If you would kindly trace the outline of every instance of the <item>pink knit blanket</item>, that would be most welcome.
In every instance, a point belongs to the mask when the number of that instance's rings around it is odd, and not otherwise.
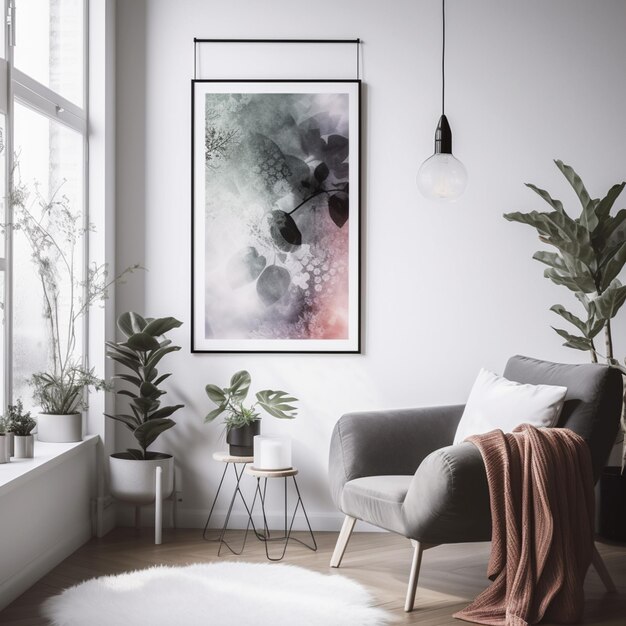
[[[589,449],[583,439],[569,429],[539,429],[525,423],[508,435],[499,430],[467,438],[482,451],[489,485],[492,524],[492,548],[487,575],[494,582],[466,608],[453,616],[461,619],[494,626],[524,626],[537,623],[543,619],[559,623],[572,623],[580,620],[584,606],[583,581],[592,558],[594,509],[593,478]]]

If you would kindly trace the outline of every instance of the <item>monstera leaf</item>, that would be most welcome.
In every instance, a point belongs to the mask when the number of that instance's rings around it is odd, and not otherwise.
[[[256,286],[257,292],[264,305],[269,306],[280,300],[287,291],[291,282],[291,277],[289,273],[285,268],[275,265],[270,265],[263,271],[258,280]]]

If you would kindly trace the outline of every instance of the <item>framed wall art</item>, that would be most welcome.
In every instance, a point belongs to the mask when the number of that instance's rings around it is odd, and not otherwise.
[[[192,86],[192,352],[331,352],[356,353],[360,351],[360,221],[359,176],[360,80],[258,81],[194,80]]]

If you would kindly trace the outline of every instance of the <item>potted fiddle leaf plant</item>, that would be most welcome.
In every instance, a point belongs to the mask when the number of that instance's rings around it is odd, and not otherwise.
[[[155,500],[154,484],[156,467],[161,467],[163,471],[163,498],[169,497],[173,489],[174,463],[172,454],[147,450],[162,433],[176,425],[170,416],[185,405],[162,405],[161,399],[167,392],[160,386],[171,374],[158,372],[157,366],[165,356],[181,349],[164,336],[183,323],[172,317],[156,318],[144,318],[135,312],[127,312],[118,317],[117,325],[125,340],[117,342],[107,342],[107,356],[128,371],[115,375],[113,379],[128,386],[117,390],[118,396],[128,398],[128,407],[126,411],[106,416],[123,424],[132,434],[138,445],[123,452],[111,454],[109,458],[111,492],[116,498],[137,504],[147,504]]]
[[[22,404],[19,399],[16,404],[9,407],[11,414],[11,429],[14,434],[14,454],[15,458],[33,458],[34,454],[34,437],[32,431],[38,423],[31,417],[30,412],[24,413]]]
[[[207,384],[205,388],[207,396],[218,406],[206,415],[205,422],[210,422],[225,413],[224,423],[226,428],[230,454],[234,456],[253,456],[254,437],[260,433],[260,426],[261,414],[256,410],[258,406],[270,415],[280,419],[292,419],[297,416],[296,407],[291,404],[298,400],[285,392],[266,389],[256,393],[256,402],[246,407],[244,403],[247,397],[251,383],[251,376],[246,370],[236,372],[232,377],[229,386],[223,388],[213,384]]]
[[[563,345],[569,348],[589,352],[592,363],[602,361],[619,370],[626,381],[626,360],[619,360],[614,353],[612,323],[626,301],[626,285],[621,284],[619,277],[626,263],[626,209],[621,209],[612,214],[613,206],[625,187],[626,181],[612,186],[602,199],[592,199],[579,175],[571,167],[556,159],[555,164],[574,190],[581,204],[580,214],[572,216],[565,209],[562,202],[554,198],[546,191],[531,184],[526,185],[551,206],[550,211],[515,212],[504,214],[505,219],[531,226],[537,231],[540,240],[552,249],[536,251],[532,257],[545,265],[544,276],[557,285],[567,288],[574,295],[581,312],[573,312],[560,304],[552,305],[551,310],[574,328],[569,329],[553,328],[565,341]],[[615,445],[621,444],[621,466],[608,466],[604,468],[600,483],[600,533],[608,539],[626,541],[626,432],[626,390],[625,386],[621,420],[621,432]],[[604,341],[597,341],[603,333]]]
[[[4,225],[26,240],[41,285],[45,327],[48,335],[49,349],[49,362],[47,367],[33,374],[29,381],[33,389],[33,398],[40,406],[37,422],[37,440],[47,442],[74,442],[82,440],[82,411],[87,407],[86,400],[89,392],[106,389],[105,381],[95,375],[94,370],[85,366],[77,339],[82,333],[81,325],[91,306],[106,299],[109,287],[124,280],[126,276],[141,266],[134,265],[111,277],[106,263],[90,265],[85,276],[80,261],[85,238],[93,231],[92,227],[85,228],[82,213],[73,209],[68,198],[63,192],[64,181],[45,197],[36,183],[32,189],[21,181],[19,165],[16,159],[13,170],[12,198],[13,222]]]

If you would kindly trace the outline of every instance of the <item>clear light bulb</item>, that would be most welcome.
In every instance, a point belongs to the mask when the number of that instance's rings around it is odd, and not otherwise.
[[[422,164],[418,171],[417,178],[418,189],[426,198],[442,200],[456,200],[464,191],[467,184],[467,171],[463,164],[450,153],[435,153]]]

